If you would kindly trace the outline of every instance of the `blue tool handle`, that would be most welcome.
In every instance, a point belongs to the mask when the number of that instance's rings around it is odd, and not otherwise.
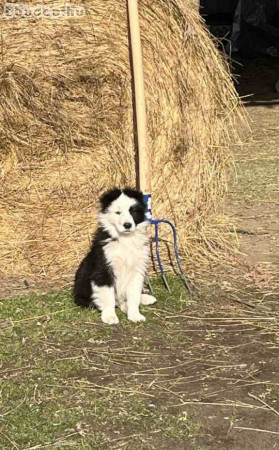
[[[145,216],[147,220],[151,222],[152,220],[152,199],[151,194],[144,194],[143,197],[144,203],[145,203],[147,208],[146,211]]]

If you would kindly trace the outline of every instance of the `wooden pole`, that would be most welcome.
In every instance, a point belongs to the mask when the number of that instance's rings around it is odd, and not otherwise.
[[[144,194],[151,194],[150,154],[148,149],[147,130],[146,107],[145,103],[144,80],[142,50],[140,32],[138,5],[138,0],[127,0],[128,10],[129,26],[133,71],[134,87],[136,114],[137,136],[138,150],[139,180],[140,188]]]

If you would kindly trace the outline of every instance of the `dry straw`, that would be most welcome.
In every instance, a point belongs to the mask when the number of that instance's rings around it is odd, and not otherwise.
[[[4,19],[1,23],[0,98],[0,147],[1,151],[0,172],[1,176],[0,197],[0,279],[21,282],[25,279],[33,286],[46,282],[50,286],[67,284],[71,279],[76,265],[86,250],[96,223],[96,204],[98,195],[109,186],[135,185],[135,174],[131,82],[125,0],[86,0],[81,3],[86,9],[85,17],[73,19]],[[228,147],[237,137],[233,129],[239,102],[226,66],[195,10],[176,1],[160,0],[140,0],[140,12],[145,68],[149,139],[153,159],[152,174],[155,213],[157,217],[166,217],[174,221],[179,231],[180,241],[189,262],[219,255],[226,242],[223,232],[223,219],[216,212],[226,185],[225,173],[230,154]]]

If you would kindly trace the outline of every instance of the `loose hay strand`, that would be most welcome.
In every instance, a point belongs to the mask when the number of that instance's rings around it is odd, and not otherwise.
[[[256,428],[242,427],[234,426],[233,429],[236,429],[246,431],[250,431],[266,433],[272,434],[279,435],[279,432],[277,432],[269,430],[260,429]]]

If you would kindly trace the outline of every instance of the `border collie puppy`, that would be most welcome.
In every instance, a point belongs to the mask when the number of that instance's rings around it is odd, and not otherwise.
[[[147,233],[148,222],[145,218],[146,207],[143,198],[143,194],[139,191],[128,188],[122,190],[114,188],[108,191],[100,197],[99,225],[94,237],[90,251],[80,264],[75,277],[74,294],[75,304],[86,307],[94,306],[100,310],[102,321],[108,324],[120,323],[115,310],[117,305],[127,316],[132,322],[144,321],[145,317],[139,311],[140,304],[147,305],[155,303],[156,299],[152,296],[142,293],[144,280],[149,259],[149,241]]]

